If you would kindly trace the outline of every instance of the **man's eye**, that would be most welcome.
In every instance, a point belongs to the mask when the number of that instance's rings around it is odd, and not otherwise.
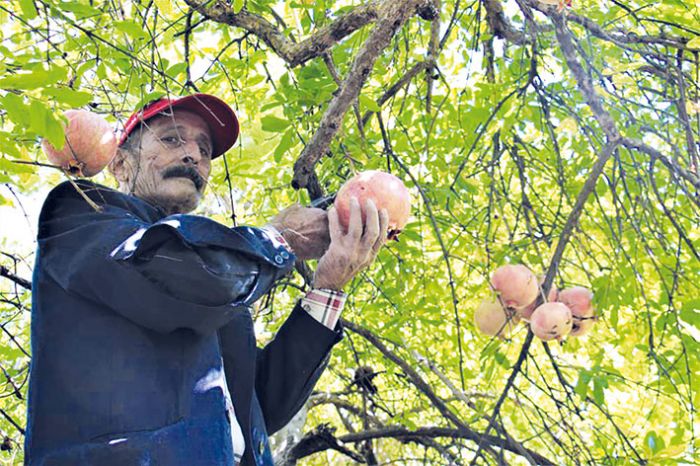
[[[204,146],[199,146],[200,154],[205,157],[209,157],[210,155],[210,149]]]
[[[161,138],[161,141],[167,144],[175,144],[179,142],[179,138],[172,136],[168,136]]]

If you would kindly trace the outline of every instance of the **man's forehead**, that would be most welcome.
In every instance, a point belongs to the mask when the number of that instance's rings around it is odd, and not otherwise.
[[[210,131],[209,127],[203,118],[197,114],[188,110],[176,109],[172,109],[151,118],[147,123],[152,129],[167,129],[171,128],[200,130],[210,136]]]

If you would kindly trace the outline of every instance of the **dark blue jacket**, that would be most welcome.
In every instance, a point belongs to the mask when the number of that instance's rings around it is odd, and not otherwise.
[[[233,465],[231,429],[227,412],[228,390],[246,443],[242,465],[272,464],[267,436],[285,425],[303,404],[325,366],[331,348],[342,336],[342,329],[328,330],[297,305],[272,341],[263,349],[257,349],[249,306],[292,268],[294,256],[253,227],[229,228],[203,217],[188,215],[165,216],[162,211],[141,200],[92,183],[79,182],[84,193],[101,208],[97,212],[68,181],[53,189],[44,204],[39,221],[37,256],[33,282],[32,350],[25,457],[29,465],[154,465]]]

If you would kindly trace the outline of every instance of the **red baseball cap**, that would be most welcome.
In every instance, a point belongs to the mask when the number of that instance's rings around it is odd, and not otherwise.
[[[132,114],[126,122],[118,145],[123,145],[130,133],[142,123],[160,114],[166,114],[176,108],[190,111],[202,117],[210,128],[212,140],[212,159],[217,157],[226,152],[237,140],[239,133],[239,122],[233,110],[228,104],[214,96],[200,93],[178,98],[162,98],[151,102],[141,109]]]

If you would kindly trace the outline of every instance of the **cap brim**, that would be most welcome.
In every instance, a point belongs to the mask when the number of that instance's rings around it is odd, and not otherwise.
[[[204,119],[211,131],[212,145],[212,159],[221,155],[234,145],[239,135],[239,122],[232,108],[226,103],[220,99],[211,95],[205,94],[194,94],[178,99],[177,101],[170,103],[169,107],[187,110],[197,114]],[[163,108],[157,113],[162,113]]]

